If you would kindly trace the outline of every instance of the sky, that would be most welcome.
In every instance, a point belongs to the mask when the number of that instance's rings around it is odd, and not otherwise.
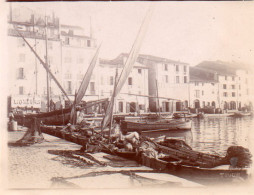
[[[230,2],[68,2],[28,3],[15,3],[14,6],[22,5],[34,9],[39,9],[48,13],[53,10],[60,19],[62,24],[78,25],[84,28],[86,33],[90,35],[90,17],[92,22],[92,28],[93,36],[98,39],[98,43],[102,42],[102,46],[100,54],[100,58],[112,59],[123,52],[129,52],[134,41],[143,19],[150,5],[154,7],[153,15],[146,36],[142,45],[140,53],[153,55],[187,63],[191,65],[196,65],[205,60],[220,60],[228,62],[239,62],[253,65],[254,59],[254,2],[235,2]]]

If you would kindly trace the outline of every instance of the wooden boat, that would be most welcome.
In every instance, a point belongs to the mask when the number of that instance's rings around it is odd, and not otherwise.
[[[18,123],[20,125],[27,126],[25,127],[30,127],[32,119],[34,118],[38,118],[41,122],[42,123],[46,125],[57,125],[55,126],[62,125],[67,125],[65,124],[69,123],[71,114],[71,108],[64,108],[66,109],[57,110],[49,112],[33,114],[24,114],[26,115],[20,114],[14,114],[14,118]],[[85,106],[80,109],[85,109],[93,106],[97,104],[100,104],[108,101],[107,97],[106,99],[104,99],[92,101],[87,102]]]
[[[136,122],[130,121],[121,121],[121,128],[123,132],[136,131],[142,132],[147,131],[156,131],[161,130],[159,131],[166,130],[164,131],[173,130],[191,130],[192,121],[190,120],[186,121],[178,120],[158,120],[153,122],[147,121],[140,121]]]
[[[236,117],[242,117],[246,116],[250,116],[253,114],[250,112],[235,112],[233,116]]]
[[[165,159],[161,158],[157,159],[146,156],[148,155],[142,154],[141,159],[141,164],[148,167],[158,170],[162,172],[172,174],[176,176],[180,177],[206,185],[217,184],[224,184],[227,182],[231,182],[234,180],[238,179],[242,179],[246,180],[249,177],[247,169],[231,168],[230,169],[230,165],[223,165],[217,166],[213,168],[202,168],[197,166],[193,166],[183,165],[178,161],[174,159],[168,159],[170,158]]]
[[[174,113],[173,116],[174,119],[185,118],[197,118],[198,116],[198,114],[184,113]]]
[[[209,184],[211,183],[231,181],[236,178],[247,179],[248,177],[248,168],[251,163],[251,155],[248,149],[244,148],[240,146],[232,146],[228,148],[226,156],[224,157],[204,153],[192,150],[184,141],[173,139],[167,140],[160,143],[155,143],[145,136],[143,144],[141,143],[142,152],[140,161],[143,165],[168,173],[181,177],[204,184]],[[150,152],[154,152],[151,154]]]

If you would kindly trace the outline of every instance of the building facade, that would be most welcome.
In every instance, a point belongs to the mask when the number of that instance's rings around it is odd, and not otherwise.
[[[139,55],[138,59],[137,61],[142,64],[146,65],[148,68],[148,75],[149,97],[150,95],[149,101],[149,105],[150,111],[154,112],[159,110],[163,112],[172,112],[184,110],[188,108],[189,104],[189,90],[188,86],[189,80],[189,65],[186,63],[179,62],[168,59],[158,57],[149,55]]]
[[[148,69],[145,65],[135,62],[132,70],[119,94],[116,98],[115,102],[114,111],[116,113],[133,113],[135,112],[140,113],[147,112],[149,107],[148,94]],[[120,54],[116,59],[110,60],[100,59],[99,64],[95,69],[98,85],[98,93],[100,99],[105,98],[111,98],[114,89],[116,74],[118,79],[120,75],[128,56],[125,54]]]
[[[48,107],[48,99],[55,103],[60,101],[59,107],[66,99],[51,77],[47,75],[47,72],[31,50],[19,34],[20,33],[33,48],[38,55],[48,66],[52,73],[63,87],[72,100],[81,82],[92,57],[94,55],[96,46],[95,39],[84,35],[82,27],[67,25],[61,25],[58,17],[53,13],[46,16],[24,7],[17,7],[19,8],[10,9],[10,13],[8,17],[8,53],[10,54],[8,64],[10,68],[9,72],[10,96],[10,107],[31,108],[37,108],[42,111],[46,111]],[[40,99],[40,104],[36,104]],[[25,102],[35,102],[29,104]]]
[[[190,75],[191,80],[190,81],[190,100],[192,108],[203,108],[207,107],[214,108],[218,108],[225,111],[229,110],[233,110],[252,109],[253,85],[253,73],[247,68],[238,64],[235,64],[218,61],[203,62],[195,67],[191,68]]]

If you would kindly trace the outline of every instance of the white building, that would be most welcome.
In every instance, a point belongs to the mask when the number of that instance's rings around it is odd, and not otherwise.
[[[33,101],[33,99],[40,100],[41,104],[40,106],[30,104],[28,107],[40,108],[41,111],[45,111],[47,107],[48,98],[47,94],[49,89],[49,100],[53,100],[53,102],[67,100],[62,93],[51,77],[47,80],[47,74],[45,69],[25,42],[19,35],[15,29],[16,28],[33,48],[43,61],[48,63],[50,70],[69,95],[72,95],[71,99],[73,99],[75,92],[78,88],[90,62],[95,52],[95,39],[84,35],[82,27],[67,25],[60,25],[59,19],[53,13],[46,16],[23,7],[10,9],[8,20],[8,60],[9,58],[8,65],[10,67],[9,78],[11,102],[20,102],[20,104],[14,106],[25,107],[29,104],[27,104],[21,102]]]
[[[96,47],[95,39],[84,35],[84,31],[81,27],[68,25],[60,25],[61,37],[61,45],[62,67],[63,67],[62,72],[62,80],[63,86],[68,95],[74,96],[76,90],[78,90],[82,80],[90,64],[91,60],[95,53]],[[92,87],[92,83],[91,85],[91,89],[85,94],[90,95],[95,95],[95,86]],[[94,80],[94,76],[91,77],[91,84]]]
[[[240,64],[235,64],[218,61],[210,62],[204,62],[191,69],[192,71],[190,72],[191,76],[190,88],[191,94],[190,98],[193,103],[190,107],[196,108],[200,107],[203,108],[210,105],[214,108],[219,108],[225,110],[235,110],[242,109],[242,107],[246,108],[251,109],[252,105],[253,89],[253,74],[244,66]],[[197,104],[200,102],[200,105]]]
[[[147,66],[149,70],[148,76],[149,96],[150,96],[149,101],[150,110],[154,112],[158,110],[157,91],[158,93],[160,107],[160,110],[164,112],[173,112],[182,110],[188,107],[189,103],[188,101],[189,99],[188,87],[189,79],[189,65],[185,63],[149,55],[139,55],[138,62]]]
[[[189,90],[190,108],[217,108],[219,105],[219,97],[218,99],[219,90],[218,86],[219,86],[217,79],[214,75],[214,74],[209,71],[194,67],[190,67],[190,75]]]
[[[142,112],[146,112],[149,106],[148,97],[148,70],[146,66],[136,62],[134,65],[132,70],[127,80],[116,99],[114,108],[114,112],[117,113]],[[99,63],[95,70],[98,85],[97,92],[100,99],[106,98],[110,98],[112,96],[115,83],[116,70],[118,73],[118,79],[120,75],[124,65],[127,59],[127,54],[121,54],[115,59],[111,60],[107,60],[101,59]]]

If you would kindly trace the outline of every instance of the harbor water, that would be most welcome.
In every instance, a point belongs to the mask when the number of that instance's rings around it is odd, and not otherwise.
[[[228,147],[238,145],[248,148],[252,147],[251,146],[251,134],[254,127],[254,119],[249,116],[240,118],[228,117],[206,117],[202,119],[192,118],[192,129],[189,131],[160,131],[145,133],[144,134],[150,137],[156,137],[165,135],[169,138],[174,138],[183,140],[195,150],[202,152],[213,154],[225,155]]]

